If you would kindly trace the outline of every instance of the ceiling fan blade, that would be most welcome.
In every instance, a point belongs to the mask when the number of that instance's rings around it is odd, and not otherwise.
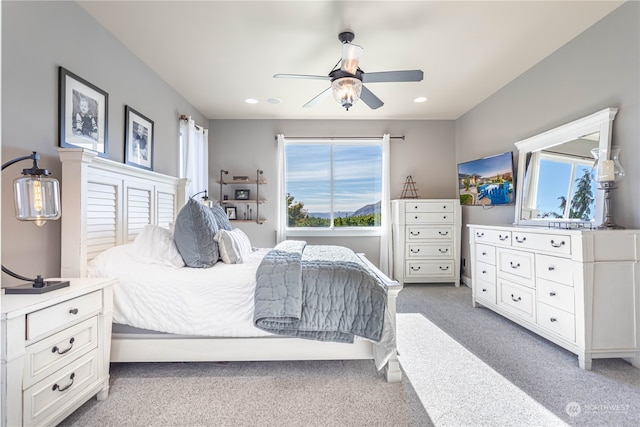
[[[417,82],[423,80],[423,70],[405,70],[403,71],[393,71],[381,72],[363,73],[362,78],[363,83],[392,82],[410,82],[414,81]]]
[[[290,74],[276,74],[272,77],[277,78],[283,78],[304,79],[312,79],[325,80],[329,80],[332,78],[327,75],[326,76],[312,75]]]
[[[312,107],[327,96],[327,95],[331,93],[331,87],[329,87],[322,92],[306,103],[303,107],[306,108]]]
[[[361,55],[364,49],[360,46],[349,43],[343,43],[342,55],[341,70],[347,72],[352,75],[355,75],[358,68]]]
[[[372,109],[377,109],[384,105],[383,101],[382,101],[368,89],[364,85],[362,88],[360,99],[368,106]]]

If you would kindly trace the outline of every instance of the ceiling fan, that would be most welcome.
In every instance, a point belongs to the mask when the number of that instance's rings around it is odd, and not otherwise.
[[[365,73],[359,66],[360,57],[363,51],[362,47],[351,43],[355,37],[354,32],[346,31],[340,33],[338,37],[343,46],[341,58],[327,76],[315,75],[287,74],[275,74],[274,78],[318,79],[331,81],[331,86],[306,103],[303,107],[311,107],[331,92],[338,103],[348,111],[359,99],[372,109],[377,109],[385,104],[362,83],[397,82],[417,82],[423,80],[423,70],[412,70],[377,72]]]

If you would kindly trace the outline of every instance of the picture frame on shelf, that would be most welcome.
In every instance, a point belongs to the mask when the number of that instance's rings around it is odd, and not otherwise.
[[[236,189],[235,192],[235,197],[234,195],[235,200],[249,200],[250,196],[250,190],[248,189]]]
[[[154,134],[154,122],[126,104],[125,109],[125,163],[131,165],[144,169],[153,170]]]
[[[108,93],[71,72],[63,67],[59,67],[59,146],[69,148],[84,148],[97,152],[98,156],[108,158]]]
[[[237,214],[236,207],[226,207],[225,209],[227,216],[229,220],[236,220],[237,218]]]

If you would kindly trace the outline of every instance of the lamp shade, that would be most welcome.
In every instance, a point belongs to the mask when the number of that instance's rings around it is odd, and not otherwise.
[[[342,70],[350,74],[355,75],[358,68],[361,55],[363,51],[363,47],[349,43],[343,44],[343,49],[341,67]]]
[[[332,81],[332,91],[334,99],[343,107],[347,110],[355,104],[359,100],[362,89],[362,81],[353,77],[342,77]]]
[[[17,219],[23,221],[32,221],[38,226],[42,226],[47,220],[56,220],[60,218],[60,198],[59,183],[56,179],[47,177],[42,175],[25,175],[14,180],[15,209]]]

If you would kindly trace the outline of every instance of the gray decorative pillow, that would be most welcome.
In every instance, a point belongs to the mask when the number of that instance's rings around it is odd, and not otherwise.
[[[185,205],[180,211],[176,219],[174,227],[174,239],[176,246],[186,265],[190,267],[201,268],[206,268],[211,267],[219,260],[219,254],[218,245],[214,238],[218,228],[215,218],[210,208],[190,198]]]
[[[214,215],[218,228],[222,230],[231,231],[232,227],[230,222],[226,213],[219,203],[210,208]]]
[[[245,258],[252,253],[252,249],[250,241],[247,235],[241,230],[236,228],[230,231],[224,230],[219,230],[216,234],[215,238],[219,245],[219,250],[222,261],[227,264],[234,264],[243,263]]]

